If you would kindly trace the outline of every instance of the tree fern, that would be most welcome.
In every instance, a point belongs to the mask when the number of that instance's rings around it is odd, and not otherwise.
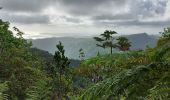
[[[49,87],[48,81],[47,81],[43,79],[42,79],[38,81],[35,86],[33,86],[28,90],[27,95],[28,99],[26,100],[50,100],[52,93],[51,89],[52,90],[50,85]]]
[[[166,72],[168,73],[164,73],[166,74],[158,81],[154,87],[149,90],[150,94],[148,95],[148,99],[154,100],[158,98],[162,100],[168,100],[169,97],[170,99],[169,95],[170,97],[170,72]]]
[[[157,49],[155,53],[155,56],[154,54],[152,58],[154,59],[152,60],[158,61],[162,61],[167,60],[165,59],[167,58],[163,59],[165,55],[169,52],[170,52],[170,42],[167,43],[160,48]]]
[[[7,83],[5,81],[4,83],[0,83],[0,100],[8,100],[8,94],[5,93],[8,89]]]
[[[170,64],[168,63],[155,63],[147,66],[140,66],[134,69],[127,70],[122,72],[117,75],[113,76],[113,77],[103,81],[103,82],[97,84],[90,88],[82,95],[81,99],[86,100],[94,100],[98,99],[107,100],[113,99],[120,100],[122,97],[127,99],[129,100],[138,99],[142,99],[146,97],[149,92],[148,93],[148,89],[152,88],[157,78],[159,79],[161,76],[162,75],[164,75],[164,71],[170,71]],[[158,74],[160,75],[156,75],[157,74]]]

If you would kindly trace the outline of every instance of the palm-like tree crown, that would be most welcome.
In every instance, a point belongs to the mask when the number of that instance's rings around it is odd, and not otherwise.
[[[126,51],[130,49],[131,44],[127,38],[125,37],[120,37],[116,40],[118,40],[117,45],[118,48],[122,51]]]

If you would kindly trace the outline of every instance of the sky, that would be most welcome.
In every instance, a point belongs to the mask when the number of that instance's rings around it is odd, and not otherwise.
[[[100,34],[104,32],[104,30],[112,30],[117,31],[120,35],[125,34],[132,34],[141,33],[145,32],[149,34],[159,34],[159,32],[163,31],[163,28],[170,26],[170,0],[0,0],[0,7],[4,7],[0,11],[0,19],[11,22],[11,26],[15,26],[25,33],[24,37],[29,38],[39,38],[69,36],[73,37],[80,36],[91,36]]]

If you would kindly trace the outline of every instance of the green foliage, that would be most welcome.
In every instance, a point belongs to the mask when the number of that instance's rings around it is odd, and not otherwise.
[[[113,34],[118,34],[114,31],[106,31],[98,37],[93,38],[100,43],[96,45],[105,48],[111,48],[111,54],[112,52],[112,48],[117,47],[122,51],[115,53],[111,55],[101,55],[99,54],[95,57],[85,60],[83,59],[84,55],[84,51],[81,48],[79,51],[80,55],[79,55],[82,60],[81,66],[74,68],[69,68],[70,60],[65,56],[65,52],[64,47],[61,42],[56,46],[58,50],[55,53],[54,57],[43,51],[35,49],[31,49],[31,43],[27,42],[22,36],[24,33],[14,26],[13,30],[17,32],[15,36],[9,28],[9,23],[0,20],[0,100],[63,100],[67,100],[71,99],[76,100],[140,100],[168,100],[170,97],[170,53],[169,28],[167,28],[161,33],[162,35],[158,42],[157,47],[153,48],[148,48],[144,51],[125,51],[130,49],[130,43],[127,38],[123,37],[119,37],[117,40],[117,44],[113,44]]]
[[[5,83],[0,83],[0,100],[8,100],[8,95],[6,93],[8,89],[8,87],[7,82],[3,82]]]
[[[165,60],[170,61],[170,55],[169,57],[170,51],[169,53],[170,49],[170,42],[164,45],[160,48],[155,51],[155,55],[153,55],[153,60],[158,61],[167,61]]]
[[[111,55],[107,55],[99,56],[88,59],[84,61],[80,67],[75,69],[76,70],[75,73],[80,76],[84,76],[90,78],[90,79],[97,75],[103,78],[109,77],[116,74],[125,69],[129,69],[135,67],[132,65],[144,65],[148,64],[150,60],[147,57],[147,55],[145,55],[145,52],[138,52],[131,51],[127,52],[114,53]]]
[[[163,77],[159,80],[157,81],[155,86],[149,90],[149,94],[147,98],[152,99],[150,100],[155,100],[159,98],[161,100],[168,100],[169,99],[170,87],[170,72],[166,72],[168,73],[165,73]]]
[[[81,60],[82,62],[84,60],[85,54],[83,49],[81,47],[79,50],[79,57]]]
[[[114,76],[113,77],[103,81],[102,82],[97,84],[90,88],[82,95],[82,99],[85,100],[92,100],[101,98],[101,99],[105,100],[114,99],[118,100],[122,98],[123,97],[129,100],[137,99],[141,99],[145,97],[147,97],[149,89],[153,88],[157,78],[159,79],[163,76],[165,71],[168,72],[170,71],[170,64],[168,63],[154,63],[147,66],[140,66],[134,69],[132,69],[126,70]]]
[[[107,75],[107,77],[103,78],[103,81],[101,81],[95,84],[89,88],[84,92],[79,100],[99,100],[97,99],[104,100],[122,100],[120,99],[127,100],[167,100],[169,99],[170,89],[170,79],[169,75],[170,69],[170,62],[169,64],[170,58],[170,44],[169,40],[168,40],[161,45],[155,48],[148,48],[147,50],[143,51],[134,51],[126,52],[118,54],[114,54],[110,56],[109,55],[103,56],[99,56],[85,61],[84,63],[87,68],[82,69],[84,72],[84,69],[90,73],[86,73],[83,75],[87,75],[95,72],[102,76]],[[109,75],[108,76],[109,72],[104,72],[103,69],[109,69],[107,68],[111,68],[110,72],[114,74]],[[116,68],[122,68],[116,72],[113,72],[118,69]],[[160,38],[166,40],[169,38],[163,37],[165,38]],[[103,68],[102,67],[107,65],[108,66]],[[80,75],[84,73],[79,73]]]
[[[116,34],[118,33],[114,31],[110,31],[106,30],[103,34],[99,35],[102,37],[94,37],[95,40],[99,42],[99,44],[95,44],[98,46],[104,48],[110,48],[111,50],[111,55],[112,53],[113,48],[115,48],[115,44],[113,42],[114,37],[112,35]]]
[[[160,38],[157,43],[157,47],[161,47],[161,46],[165,45],[165,44],[170,42],[170,38]]]
[[[44,78],[36,82],[36,84],[27,90],[27,100],[50,100],[52,96],[52,88],[49,83],[50,83],[51,80],[46,78],[46,79],[43,77]]]
[[[14,29],[17,33],[15,34],[18,36],[14,36],[13,32],[9,30],[9,23],[7,22],[3,22],[1,19],[0,21],[0,80],[3,82],[8,81],[7,86],[8,84],[8,91],[7,89],[8,98],[14,100],[16,99],[21,100],[26,99],[27,95],[27,90],[33,86],[39,81],[40,81],[42,75],[45,75],[43,68],[44,64],[42,60],[33,56],[29,51],[30,47],[31,47],[31,43],[29,43],[22,37],[23,33],[18,29],[15,26]]]
[[[69,74],[66,71],[68,68],[70,63],[68,58],[64,55],[65,53],[64,47],[60,41],[58,45],[55,46],[57,47],[58,51],[56,51],[54,56],[55,66],[53,70],[54,75],[53,78],[54,81],[52,86],[53,86],[55,93],[53,96],[53,98],[55,98],[62,99],[64,95],[65,96],[67,94],[69,87],[68,87],[70,84],[70,82],[68,78],[66,78],[66,74]],[[59,87],[56,87],[57,86]]]
[[[162,32],[159,33],[161,34],[163,38],[170,38],[170,27],[164,28],[164,31]]]
[[[99,42],[99,44],[95,44],[98,46],[104,48],[110,48],[111,50],[111,55],[112,53],[113,48],[117,48],[122,51],[128,51],[130,49],[131,45],[131,44],[127,38],[125,37],[119,37],[115,40],[117,40],[117,43],[113,43],[114,38],[115,37],[111,36],[118,33],[114,31],[110,31],[106,30],[103,34],[99,35],[102,37],[94,37],[95,40]]]
[[[56,64],[56,68],[59,69],[60,72],[58,73],[62,74],[66,67],[68,67],[70,63],[67,57],[66,58],[64,54],[65,52],[64,47],[60,41],[59,44],[55,47],[57,47],[58,51],[56,51],[54,56],[54,60]]]
[[[117,48],[118,46],[119,50],[123,51],[126,51],[130,49],[131,44],[127,38],[125,37],[119,37],[117,40]]]

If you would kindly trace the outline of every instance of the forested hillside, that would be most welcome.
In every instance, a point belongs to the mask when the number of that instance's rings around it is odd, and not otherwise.
[[[80,65],[76,67],[69,67],[71,62],[67,56],[65,56],[65,50],[64,45],[60,42],[56,41],[55,52],[53,56],[47,52],[38,49],[32,48],[32,43],[23,38],[23,32],[14,26],[12,31],[10,28],[10,23],[0,20],[0,100],[169,100],[170,98],[170,28],[165,28],[163,32],[161,32],[161,36],[158,41],[156,47],[148,47],[144,50],[130,50],[130,47],[134,45],[125,37],[117,37],[113,36],[118,32],[107,30],[99,36],[94,38],[97,42],[92,42],[94,46],[99,46],[97,47],[103,49],[108,48],[107,54],[103,55],[99,52],[95,54],[96,56],[88,59],[84,59],[83,48],[78,51],[69,51],[70,53],[77,52],[77,56],[81,59]],[[120,51],[116,53],[111,50],[114,48]],[[49,44],[42,44],[47,46]],[[116,42],[111,41],[114,39]],[[90,50],[93,52],[93,49]]]
[[[35,56],[40,57],[42,59],[43,59],[48,63],[52,63],[53,61],[53,55],[51,54],[47,51],[42,50],[37,48],[30,48],[29,51],[30,52]],[[70,67],[76,67],[80,65],[80,60],[70,59],[69,58],[70,62]]]

